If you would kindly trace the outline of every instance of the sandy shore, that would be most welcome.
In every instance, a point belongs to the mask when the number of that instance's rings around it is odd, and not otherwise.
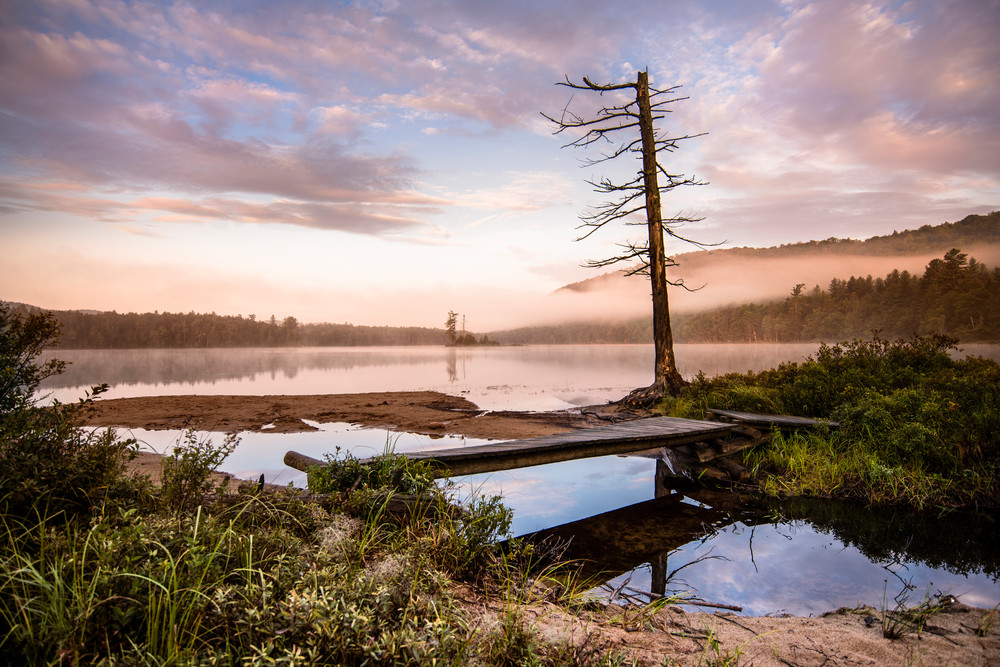
[[[89,415],[88,425],[167,430],[192,429],[225,432],[268,430],[271,434],[317,430],[303,420],[321,423],[344,422],[371,427],[433,435],[444,433],[491,439],[514,439],[541,436],[605,423],[594,417],[572,412],[486,412],[464,398],[428,391],[348,394],[257,396],[208,396],[190,395],[99,400]]]
[[[538,633],[584,641],[622,651],[646,664],[722,664],[711,661],[740,653],[739,664],[800,666],[825,665],[1000,665],[1000,617],[982,638],[976,633],[988,611],[954,604],[932,618],[919,638],[915,633],[893,641],[882,636],[879,609],[843,610],[818,617],[748,617],[731,614],[687,613],[673,607],[650,618],[638,628],[624,627],[604,613],[570,613],[553,605],[534,605],[527,613]],[[279,433],[316,430],[303,420],[321,423],[340,422],[426,434],[454,434],[477,438],[510,439],[533,437],[607,423],[592,416],[571,412],[542,413],[486,412],[465,399],[433,392],[399,392],[392,393],[268,396],[176,396],[99,400],[89,416],[89,425],[163,430],[260,431]],[[142,472],[157,474],[158,457],[146,453],[135,463]],[[480,599],[470,608],[477,616],[503,612]],[[713,650],[708,633],[719,642],[719,654]],[[615,410],[609,405],[596,409],[607,414]],[[664,663],[668,656],[677,662]]]

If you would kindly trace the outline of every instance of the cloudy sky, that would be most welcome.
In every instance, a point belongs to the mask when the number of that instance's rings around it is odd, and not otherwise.
[[[466,314],[470,330],[485,331],[538,319],[553,288],[594,275],[580,264],[609,255],[638,230],[619,226],[576,243],[578,215],[600,200],[584,181],[636,169],[580,167],[584,152],[566,149],[539,112],[558,115],[564,107],[585,113],[597,100],[553,84],[566,78],[621,83],[647,68],[653,86],[684,86],[663,128],[670,135],[706,133],[665,158],[670,168],[710,183],[668,195],[664,212],[706,217],[683,231],[695,239],[732,245],[764,246],[837,236],[862,238],[1000,209],[1000,3],[996,0],[916,0],[911,2],[687,0],[433,1],[132,2],[113,0],[0,0],[0,298],[54,308],[197,311],[372,324],[441,326],[449,309]]]

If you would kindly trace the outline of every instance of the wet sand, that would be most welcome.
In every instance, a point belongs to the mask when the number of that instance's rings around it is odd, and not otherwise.
[[[320,423],[343,422],[370,427],[425,434],[450,434],[489,439],[516,439],[540,436],[606,423],[594,417],[573,412],[487,412],[463,398],[430,391],[319,395],[233,396],[190,395],[98,400],[88,417],[88,425],[167,430],[191,429],[224,432],[257,431],[284,433],[317,430],[304,420]],[[614,410],[601,406],[602,411]]]

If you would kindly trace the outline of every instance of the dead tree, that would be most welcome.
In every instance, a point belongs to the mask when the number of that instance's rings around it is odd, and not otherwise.
[[[639,154],[642,166],[633,180],[615,182],[607,178],[588,182],[596,192],[612,197],[581,216],[580,229],[586,230],[578,240],[583,240],[610,222],[620,221],[628,225],[647,225],[646,242],[620,244],[622,254],[605,259],[588,262],[591,267],[606,267],[622,262],[632,263],[625,275],[648,275],[651,286],[655,356],[653,385],[635,390],[623,401],[644,406],[655,404],[666,394],[675,395],[686,384],[676,367],[670,318],[667,285],[683,286],[683,280],[667,281],[666,268],[677,263],[666,255],[664,235],[701,246],[705,245],[680,236],[674,228],[682,223],[700,221],[680,216],[664,219],[661,210],[661,194],[684,185],[702,185],[696,179],[668,172],[657,158],[659,152],[675,150],[679,141],[701,135],[666,137],[657,131],[656,125],[669,111],[666,106],[687,98],[673,96],[678,87],[663,89],[650,88],[647,71],[639,71],[635,82],[605,85],[594,84],[585,76],[580,84],[568,80],[557,84],[576,90],[605,94],[626,93],[620,104],[601,107],[592,118],[583,118],[565,109],[559,119],[541,114],[557,126],[555,134],[577,131],[578,137],[563,146],[586,148],[605,143],[612,145],[612,150],[585,161],[585,166],[592,166],[631,154]]]

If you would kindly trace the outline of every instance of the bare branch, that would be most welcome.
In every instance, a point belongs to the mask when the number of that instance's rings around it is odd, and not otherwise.
[[[685,382],[675,367],[666,285],[688,288],[682,279],[671,281],[666,278],[665,269],[677,263],[665,253],[664,236],[701,246],[710,245],[696,242],[678,234],[672,227],[695,220],[678,216],[663,220],[660,196],[679,186],[704,184],[694,177],[670,173],[657,159],[657,152],[673,153],[682,140],[703,135],[668,136],[655,126],[672,112],[669,105],[688,98],[676,96],[677,86],[660,89],[649,86],[648,71],[639,71],[635,82],[601,85],[584,76],[580,84],[567,79],[557,84],[575,90],[594,92],[601,94],[630,90],[634,92],[634,99],[624,95],[614,97],[616,103],[607,105],[587,117],[581,117],[564,108],[559,119],[541,114],[557,127],[554,134],[570,131],[575,137],[564,147],[590,148],[601,142],[608,142],[613,148],[581,162],[588,167],[631,154],[637,156],[642,165],[636,177],[616,182],[605,177],[597,181],[587,181],[595,191],[611,198],[580,215],[581,224],[576,228],[586,230],[577,240],[584,240],[610,222],[619,221],[626,225],[644,224],[648,229],[646,242],[619,244],[620,253],[612,257],[588,262],[587,266],[601,268],[623,263],[631,264],[626,275],[644,274],[650,277],[653,307],[653,324],[655,349],[654,384],[643,392],[642,402],[651,404],[666,391],[676,393]],[[622,131],[635,132],[631,140],[621,141]]]
[[[621,90],[630,88],[635,89],[637,84],[633,83],[601,85],[592,83],[587,76],[582,77],[583,85],[574,83],[566,75],[566,81],[555,84],[575,89],[595,91],[600,93],[617,90]]]

